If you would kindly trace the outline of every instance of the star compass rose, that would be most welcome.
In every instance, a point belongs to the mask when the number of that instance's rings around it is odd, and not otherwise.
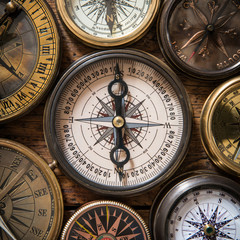
[[[193,227],[194,229],[193,231],[188,233],[188,237],[183,239],[189,240],[194,239],[212,240],[225,239],[223,240],[231,239],[235,239],[233,236],[236,229],[236,227],[234,223],[234,219],[229,216],[229,213],[227,209],[217,206],[214,205],[210,206],[210,204],[205,204],[208,206],[198,206],[196,210],[191,211],[192,216],[191,220],[185,220],[185,224],[186,222],[190,228]],[[200,217],[201,221],[197,221],[192,217],[196,214],[197,217]],[[211,213],[210,217],[207,217],[206,213],[205,215],[206,209]],[[186,230],[185,228],[184,231]]]
[[[91,202],[79,209],[77,211],[69,220],[64,228],[63,233],[61,240],[66,240],[64,239],[73,240],[120,240],[124,239],[133,240],[146,240],[150,239],[149,232],[146,225],[140,216],[132,209],[125,205],[121,203],[109,201],[97,201],[95,202]]]
[[[96,139],[94,146],[101,143],[103,147],[108,147],[105,145],[112,145],[110,153],[110,159],[116,166],[117,171],[119,175],[120,181],[122,181],[123,173],[123,167],[130,159],[130,155],[129,148],[134,149],[134,144],[142,148],[141,142],[145,136],[149,127],[163,126],[166,124],[149,121],[146,111],[142,104],[146,100],[138,101],[135,99],[136,104],[135,105],[131,99],[131,95],[128,95],[128,99],[125,103],[125,96],[127,96],[128,90],[128,86],[125,81],[124,82],[117,62],[114,80],[109,83],[108,88],[108,92],[111,98],[110,102],[106,103],[104,101],[97,97],[98,103],[96,108],[97,112],[96,117],[75,119],[75,121],[87,123],[91,125],[92,132]]]

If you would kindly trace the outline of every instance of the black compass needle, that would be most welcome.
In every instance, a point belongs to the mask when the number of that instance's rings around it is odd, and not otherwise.
[[[130,157],[130,153],[128,149],[124,146],[123,135],[124,128],[125,122],[125,113],[124,98],[127,94],[128,90],[128,87],[125,81],[123,81],[119,67],[118,62],[116,65],[115,75],[114,80],[109,83],[108,87],[108,91],[110,95],[114,100],[115,104],[115,110],[116,112],[112,122],[114,129],[115,145],[111,151],[110,154],[110,158],[113,163],[117,166],[117,170],[119,174],[120,181],[122,181],[123,173],[123,166],[129,161]],[[125,157],[126,158],[121,161],[120,160],[120,155],[118,155],[118,151],[122,151],[121,150],[125,153]],[[120,84],[120,92],[114,92],[113,90],[113,86],[118,84],[119,86]]]

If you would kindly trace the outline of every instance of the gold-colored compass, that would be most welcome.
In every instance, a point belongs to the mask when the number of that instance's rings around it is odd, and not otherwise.
[[[60,57],[60,41],[56,25],[52,14],[47,4],[42,0],[11,0],[1,0],[0,5],[0,123],[17,117],[32,109],[42,98],[46,93],[53,80],[56,75],[58,69]]]
[[[71,32],[78,38],[82,40],[85,44],[99,48],[109,48],[132,43],[142,37],[151,26],[156,16],[160,6],[161,0],[155,0],[101,0],[95,1],[89,0],[85,1],[67,0],[57,0],[56,2],[61,17],[64,23]]]
[[[34,240],[39,239],[51,240],[56,239],[60,231],[63,217],[63,202],[60,187],[54,174],[42,158],[34,152],[21,144],[5,139],[0,139],[0,233],[1,239],[25,240],[30,239]]]
[[[201,118],[201,137],[203,145],[206,151],[209,156],[214,162],[216,164],[223,169],[228,172],[240,176],[240,77],[236,77],[224,83],[215,89],[211,94],[206,101],[202,111]]]

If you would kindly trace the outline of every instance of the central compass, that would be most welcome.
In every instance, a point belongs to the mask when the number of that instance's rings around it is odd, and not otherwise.
[[[185,155],[190,132],[191,121],[188,98],[182,86],[175,75],[161,62],[142,52],[126,50],[103,51],[81,59],[77,62],[65,73],[46,107],[45,134],[51,152],[67,173],[80,183],[102,193],[115,193],[122,191],[129,193],[146,189],[169,176],[174,171]]]

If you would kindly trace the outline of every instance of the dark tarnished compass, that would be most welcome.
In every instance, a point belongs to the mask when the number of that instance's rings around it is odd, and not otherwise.
[[[61,240],[72,240],[85,239],[108,240],[120,240],[124,239],[147,240],[151,240],[148,228],[143,220],[134,210],[127,206],[121,203],[110,201],[96,201],[86,204],[76,211],[76,212],[68,221],[63,230]]]
[[[240,0],[217,0],[213,1],[207,0],[174,0],[165,2],[158,25],[158,32],[159,42],[163,53],[169,63],[183,72],[195,78],[203,79],[216,80],[229,77],[238,73],[240,66],[240,31],[239,27],[240,15]]]

